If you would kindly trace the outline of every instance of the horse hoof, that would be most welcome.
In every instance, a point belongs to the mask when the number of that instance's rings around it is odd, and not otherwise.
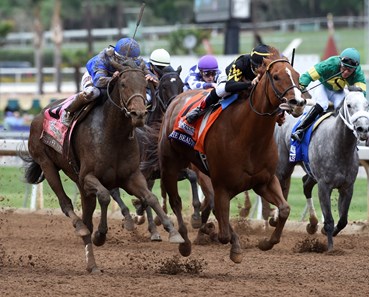
[[[179,250],[180,254],[184,257],[188,257],[191,253],[191,243],[189,242],[184,242],[179,245]]]
[[[105,243],[106,239],[106,234],[104,234],[100,232],[96,231],[94,234],[93,238],[93,242],[95,246],[101,246]]]
[[[161,221],[159,217],[157,215],[154,220],[154,222],[156,226],[160,226],[161,225]]]
[[[145,216],[136,216],[134,219],[134,220],[137,225],[141,225],[145,223]]]
[[[80,221],[75,224],[75,231],[76,235],[82,237],[90,235],[91,233],[88,228],[84,225],[82,221]]]
[[[152,239],[150,240],[156,242],[160,242],[162,241],[161,237],[159,233],[155,233],[153,234],[152,234],[150,239]]]
[[[122,226],[122,227],[128,231],[133,231],[135,229],[135,225],[133,220],[132,218],[130,219],[124,219]]]
[[[269,221],[269,225],[273,227],[276,227],[277,225],[277,220],[274,219],[276,218],[270,218]]]
[[[182,244],[186,241],[183,238],[178,232],[174,230],[169,233],[169,242],[171,243]]]
[[[95,265],[95,267],[87,269],[88,272],[92,274],[99,275],[97,274],[102,274],[102,270],[101,270],[97,267]]]
[[[211,223],[208,223],[201,227],[200,231],[208,235],[215,233],[215,227],[214,223],[210,222]]]
[[[274,245],[269,241],[269,240],[265,239],[259,242],[258,246],[260,250],[265,251],[272,249]]]
[[[242,252],[240,251],[232,251],[231,249],[230,254],[230,258],[233,262],[239,264],[237,263],[241,263],[243,258],[242,256]]]
[[[307,223],[306,229],[308,234],[312,234],[311,235],[316,233],[318,229],[318,225],[313,225],[309,223],[308,225]]]
[[[191,224],[192,228],[197,229],[199,229],[202,225],[201,218],[199,217],[197,217],[193,215],[191,217]]]

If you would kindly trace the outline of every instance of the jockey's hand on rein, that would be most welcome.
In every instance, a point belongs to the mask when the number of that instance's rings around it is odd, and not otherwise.
[[[259,74],[251,81],[251,85],[254,86],[259,82],[260,74]]]

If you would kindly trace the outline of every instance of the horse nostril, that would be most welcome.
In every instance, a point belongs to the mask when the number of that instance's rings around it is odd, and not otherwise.
[[[294,98],[295,99],[291,99],[288,101],[289,105],[294,105],[292,106],[298,105],[298,101]]]

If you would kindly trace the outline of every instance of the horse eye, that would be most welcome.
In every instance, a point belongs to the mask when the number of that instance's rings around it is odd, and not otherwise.
[[[350,108],[351,108],[351,104],[347,104],[347,107]]]
[[[277,74],[274,74],[273,77],[274,80],[279,80],[279,78]]]

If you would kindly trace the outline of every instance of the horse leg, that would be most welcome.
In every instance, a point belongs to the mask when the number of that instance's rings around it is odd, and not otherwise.
[[[162,241],[161,237],[158,231],[156,226],[157,226],[154,220],[151,207],[148,206],[146,209],[147,218],[148,222],[148,231],[149,231],[151,235],[150,239],[152,240],[150,241]]]
[[[290,211],[290,207],[287,202],[284,198],[280,184],[276,176],[274,176],[268,184],[254,189],[255,192],[262,197],[264,197],[268,202],[273,204],[277,206],[278,210],[278,217],[277,224],[269,240],[265,239],[264,241],[259,242],[259,248],[264,251],[271,249],[275,244],[279,243],[285,223],[288,218]]]
[[[338,207],[339,211],[339,220],[337,224],[334,229],[333,236],[336,236],[340,231],[346,227],[348,220],[348,213],[353,193],[353,185],[348,188],[340,188],[339,191]]]
[[[197,229],[201,227],[201,218],[200,211],[201,205],[198,193],[197,184],[197,177],[196,173],[192,170],[188,168],[185,169],[185,174],[186,178],[190,181],[192,192],[192,204],[194,211],[194,212],[191,217],[191,224],[194,229]]]
[[[144,204],[150,205],[159,217],[163,225],[165,230],[169,233],[169,241],[172,243],[183,243],[184,240],[179,233],[175,229],[171,221],[167,215],[163,210],[160,205],[156,196],[148,189],[146,180],[141,172],[138,170],[131,175],[129,179],[124,185],[124,189],[131,195],[133,195],[142,200]]]
[[[93,250],[92,237],[91,235],[93,231],[93,222],[92,220],[94,211],[96,207],[96,197],[87,197],[82,188],[80,188],[81,197],[82,211],[82,217],[83,221],[91,232],[87,235],[82,237],[84,243],[85,249],[86,265],[87,263],[86,270],[91,273],[101,273],[101,270],[97,266],[95,259]]]
[[[330,197],[331,195],[332,189],[329,188],[328,185],[320,181],[318,184],[318,193],[320,204],[324,219],[324,226],[322,229],[322,233],[326,235],[327,236],[328,246],[328,251],[334,250],[333,249],[333,239],[334,225],[334,221],[331,210],[331,201]]]
[[[126,229],[128,231],[133,231],[134,229],[135,228],[133,219],[130,213],[128,208],[125,204],[121,198],[119,190],[119,188],[116,188],[112,190],[111,189],[110,194],[117,203],[119,206],[121,210],[121,212],[124,218],[124,223],[123,221],[122,227]]]
[[[316,181],[308,175],[307,174],[302,178],[303,184],[303,191],[306,198],[306,207],[309,212],[309,224],[307,224],[306,229],[309,234],[314,234],[317,232],[319,219],[318,220],[314,206],[312,196],[312,190],[316,183]]]
[[[188,237],[187,227],[184,222],[182,215],[182,205],[181,198],[178,192],[178,172],[181,170],[175,166],[176,162],[174,160],[173,162],[166,160],[167,164],[171,164],[171,166],[161,166],[161,182],[165,188],[169,198],[169,203],[177,219],[178,226],[178,230],[184,240],[179,246],[179,251],[181,255],[186,257],[191,254],[191,242]],[[165,164],[164,162],[160,164]]]
[[[77,216],[74,210],[72,202],[65,192],[61,182],[60,176],[58,170],[52,162],[48,159],[43,161],[41,167],[45,177],[49,184],[52,190],[53,190],[57,197],[62,211],[67,217],[71,218],[75,231],[77,235],[82,237],[90,234],[90,231],[83,222],[81,218]]]
[[[245,191],[244,193],[245,195],[244,206],[243,208],[240,204],[239,209],[240,209],[239,213],[240,217],[245,218],[247,218],[250,212],[252,206],[250,197],[248,191]]]
[[[96,246],[100,246],[104,244],[106,240],[106,235],[108,231],[107,220],[107,212],[110,201],[110,193],[100,182],[95,176],[91,174],[87,174],[83,179],[83,189],[86,194],[86,199],[92,200],[96,200],[96,196],[100,205],[101,211],[100,221],[97,229],[94,234],[93,238],[93,242]]]

